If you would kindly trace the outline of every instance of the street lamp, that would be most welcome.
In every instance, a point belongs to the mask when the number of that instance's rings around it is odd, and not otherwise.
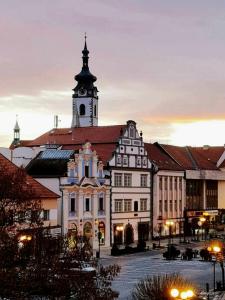
[[[169,244],[171,244],[172,236],[172,227],[174,224],[174,222],[170,220],[167,220],[165,224],[166,224],[167,227],[168,225],[169,231]]]
[[[200,226],[201,226],[202,234],[202,241],[203,239],[203,226],[206,220],[206,218],[204,217],[200,217],[199,221],[200,219],[199,223],[201,223]]]
[[[210,254],[214,255],[215,259],[213,262],[213,280],[214,292],[215,290],[215,267],[217,260],[220,264],[222,275],[222,282],[223,290],[225,289],[224,272],[223,257],[222,252],[222,248],[220,246],[216,245],[211,245],[213,246],[209,246],[207,249],[210,253]]]
[[[191,289],[185,290],[181,290],[181,291],[176,288],[172,288],[174,289],[171,289],[170,294],[171,297],[178,300],[183,299],[191,299],[194,295],[193,289],[192,291]]]
[[[98,240],[98,252],[96,252],[96,258],[100,258],[100,246],[101,242],[102,234],[100,230],[100,224],[99,220],[96,219],[95,221],[95,225],[98,225],[98,230],[97,234]]]
[[[31,241],[32,240],[32,236],[30,235],[23,235],[19,237],[18,240],[18,244],[20,248],[22,248],[26,242]]]

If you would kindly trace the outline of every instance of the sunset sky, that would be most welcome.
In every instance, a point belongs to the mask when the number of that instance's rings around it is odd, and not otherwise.
[[[136,121],[138,129],[143,131],[144,140],[148,142],[156,141],[179,145],[225,145],[225,1],[199,0],[154,0],[84,0],[7,0],[0,3],[0,133],[0,146],[9,146],[13,137],[13,130],[17,114],[21,132],[21,139],[31,139],[53,128],[54,115],[59,115],[61,127],[70,127],[72,119],[72,89],[75,85],[73,76],[81,71],[81,53],[84,43],[84,32],[87,32],[87,41],[90,58],[89,62],[90,70],[98,78],[96,85],[99,91],[99,125],[123,124],[130,119]]]

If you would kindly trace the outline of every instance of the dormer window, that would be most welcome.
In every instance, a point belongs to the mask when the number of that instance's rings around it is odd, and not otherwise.
[[[119,155],[117,158],[117,163],[120,164],[121,164],[121,157]]]

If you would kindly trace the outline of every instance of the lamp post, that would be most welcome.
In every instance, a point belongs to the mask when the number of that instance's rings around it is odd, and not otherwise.
[[[100,230],[100,223],[98,219],[95,220],[95,225],[97,225],[97,231],[98,245],[98,251],[96,253],[96,258],[100,258],[100,246],[101,242],[102,234]]]
[[[216,290],[215,283],[215,267],[217,260],[220,264],[222,275],[222,286],[224,291],[225,289],[224,271],[223,259],[223,255],[221,251],[222,251],[221,247],[217,245],[211,245],[213,246],[209,246],[207,249],[213,256],[214,254],[215,260],[214,262],[213,260],[213,281],[214,291]]]
[[[183,299],[191,299],[194,295],[193,289],[192,291],[191,289],[185,290],[180,290],[176,288],[172,288],[170,291],[170,296],[174,299],[180,300]]]
[[[202,236],[202,241],[203,239],[203,235],[204,237],[203,232],[203,226],[206,220],[206,218],[204,217],[200,217],[200,221],[198,222],[201,222],[200,226],[201,224]]]

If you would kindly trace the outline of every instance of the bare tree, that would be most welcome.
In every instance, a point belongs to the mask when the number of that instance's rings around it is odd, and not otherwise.
[[[101,266],[96,259],[93,258],[88,241],[83,238],[81,243],[76,243],[74,249],[69,247],[67,236],[52,236],[47,228],[43,228],[40,217],[41,203],[36,192],[31,186],[29,178],[23,169],[18,169],[10,171],[2,167],[0,174],[0,287],[0,298],[13,299],[83,299],[110,300],[116,298],[116,294],[111,287],[111,283],[114,277],[118,274],[120,267],[116,265],[105,267]],[[25,238],[18,240],[21,236]]]

